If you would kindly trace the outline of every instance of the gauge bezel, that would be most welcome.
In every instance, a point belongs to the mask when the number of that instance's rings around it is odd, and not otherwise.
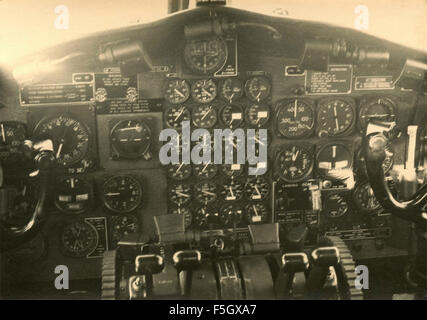
[[[132,214],[123,214],[121,215],[113,216],[109,225],[109,230],[111,234],[111,239],[110,243],[111,243],[113,247],[116,247],[118,243],[122,238],[118,239],[117,240],[114,236],[114,229],[118,222],[118,220],[121,220],[125,218],[130,219],[132,219],[132,222],[134,222],[136,226],[135,232],[132,233],[138,233],[140,228],[139,224],[139,220],[137,216]]]
[[[222,125],[228,128],[235,128],[240,126],[244,123],[245,117],[245,112],[243,106],[240,104],[236,103],[232,102],[234,103],[227,103],[220,109],[218,117]],[[230,108],[236,107],[240,110],[241,118],[239,119],[233,119],[232,118],[231,123],[227,123],[224,119],[224,113],[227,107],[232,107]],[[232,122],[236,121],[236,123]]]
[[[338,96],[339,97],[329,97],[321,99],[317,102],[316,117],[316,135],[322,138],[330,138],[341,137],[350,135],[353,131],[355,127],[357,120],[356,103],[353,98],[346,97],[342,97]],[[321,130],[321,125],[322,121],[320,118],[321,116],[320,111],[324,108],[330,103],[335,101],[341,101],[347,104],[351,109],[352,120],[350,125],[343,131],[336,134],[332,134],[327,131]],[[325,132],[325,135],[321,134]]]
[[[216,105],[212,103],[205,103],[203,104],[197,104],[192,107],[191,115],[192,123],[195,127],[205,129],[210,129],[214,127],[218,122],[219,118],[218,111],[218,109]],[[211,111],[214,115],[215,121],[210,123],[207,125],[203,126],[199,123],[197,118],[195,114],[197,111],[201,109],[202,108],[211,108]]]
[[[213,102],[216,98],[218,95],[218,86],[216,82],[213,78],[208,78],[204,79],[198,79],[193,82],[191,86],[191,96],[194,101],[199,104],[209,104]],[[216,88],[214,94],[207,100],[202,100],[196,95],[195,91],[198,84],[199,83],[205,81],[207,84],[208,82],[213,84],[212,88]]]
[[[181,123],[178,125],[171,125],[166,118],[169,112],[175,108],[180,108],[180,107],[184,108],[184,112],[188,114],[188,119],[184,121],[190,121],[191,123],[191,117],[192,113],[190,108],[187,105],[183,104],[176,104],[178,105],[173,105],[168,107],[163,113],[164,122],[167,127],[170,128],[178,130],[181,130],[182,128],[182,124],[181,126],[182,120]],[[174,123],[176,123],[175,120]]]
[[[236,225],[240,225],[244,218],[245,214],[244,208],[238,204],[234,202],[230,202],[228,203],[224,203],[219,210],[219,220],[223,227],[228,228],[233,227],[234,224],[231,218],[228,222],[225,214],[224,213],[225,210],[231,207],[234,212],[238,211],[240,209],[241,213],[239,221],[236,221]]]
[[[277,151],[275,159],[275,167],[274,171],[279,175],[280,179],[286,182],[291,183],[301,182],[301,181],[305,180],[311,176],[313,172],[316,160],[315,161],[314,145],[306,143],[300,143],[298,144],[294,143],[292,144],[288,144],[280,147]],[[303,175],[296,179],[289,179],[284,176],[281,169],[278,169],[281,167],[279,161],[280,163],[280,158],[283,153],[290,148],[294,146],[298,148],[303,148],[308,153],[311,158],[311,163],[307,171]]]
[[[270,196],[271,191],[271,187],[269,181],[265,178],[261,176],[256,176],[251,178],[250,179],[249,177],[245,183],[244,188],[244,192],[245,196],[248,201],[258,202],[268,200]],[[253,190],[251,187],[251,194],[249,195],[248,189],[252,183],[252,185],[259,185],[258,181],[261,181],[261,183],[266,184],[268,189],[266,194],[263,196],[261,192],[260,196],[262,196],[258,199],[255,199],[251,197],[253,194]]]
[[[366,128],[367,124],[366,120],[363,118],[366,113],[373,104],[378,104],[377,101],[382,99],[385,104],[384,105],[389,109],[387,110],[391,112],[389,117],[393,119],[394,120],[399,119],[397,118],[396,109],[397,111],[396,103],[395,99],[389,96],[367,96],[362,98],[359,104],[358,121],[359,125],[362,130]],[[385,120],[388,121],[390,120]]]
[[[328,192],[325,197],[325,201],[323,203],[322,213],[329,219],[333,219],[333,220],[342,218],[348,215],[350,211],[349,200],[347,193],[343,192],[335,191],[333,192]],[[327,202],[332,196],[336,196],[337,195],[346,202],[346,209],[344,213],[338,216],[331,216],[330,213],[329,209],[327,207]],[[329,201],[333,201],[335,200],[331,200]]]
[[[109,138],[110,143],[112,151],[112,155],[118,158],[131,159],[137,159],[144,156],[149,150],[151,145],[152,139],[152,133],[151,129],[144,120],[138,119],[123,119],[116,122],[112,127],[110,131]],[[114,141],[113,136],[115,132],[121,124],[125,122],[129,122],[130,121],[135,122],[141,124],[142,130],[148,132],[148,139],[144,149],[141,149],[141,151],[130,153],[125,152],[119,148],[120,142]]]
[[[170,104],[177,105],[184,103],[191,97],[191,86],[189,82],[185,79],[179,78],[168,78],[165,83],[164,85],[163,92],[163,96]],[[167,92],[168,89],[170,84],[176,81],[181,81],[186,84],[185,85],[187,89],[187,93],[188,92],[182,100],[178,102],[174,102],[168,97],[170,96]]]
[[[341,147],[345,149],[348,153],[350,155],[348,160],[348,164],[346,168],[350,171],[352,176],[353,172],[353,162],[354,158],[353,149],[348,147],[347,146],[343,141],[331,141],[331,142],[321,145],[316,151],[315,166],[315,170],[318,175],[324,179],[326,179],[336,181],[343,181],[351,177],[344,177],[343,179],[339,179],[332,177],[331,177],[323,172],[324,169],[320,169],[318,165],[319,163],[319,155],[326,149],[334,145],[340,146]]]
[[[260,103],[267,100],[271,95],[272,89],[272,85],[271,80],[268,76],[264,75],[251,75],[245,82],[244,90],[245,92],[246,97],[253,102],[258,103]],[[249,90],[249,87],[252,81],[257,78],[261,79],[265,79],[268,84],[267,89],[267,94],[261,99],[256,99]]]
[[[244,198],[245,190],[245,183],[243,179],[239,179],[229,178],[228,180],[223,182],[222,187],[219,193],[220,193],[221,201],[225,201],[226,203],[238,201]],[[225,188],[231,186],[231,184],[235,185],[236,184],[240,184],[240,189],[239,191],[240,193],[238,198],[235,194],[235,199],[231,199],[227,198],[227,195],[229,191],[229,188]],[[235,190],[234,187],[233,190]]]
[[[265,201],[258,201],[260,202],[255,202],[247,204],[245,207],[244,218],[246,222],[248,225],[257,224],[261,224],[266,223],[268,222],[269,214],[269,207]],[[249,219],[252,221],[247,221],[249,220],[248,218],[249,214],[251,211],[251,209],[249,209],[253,206],[263,206],[265,210],[265,220],[262,220],[254,223],[252,220],[253,219]]]
[[[367,209],[361,202],[358,198],[358,194],[360,194],[360,192],[365,192],[365,187],[371,188],[369,182],[367,181],[363,181],[365,182],[358,183],[354,188],[352,194],[352,199],[356,207],[361,213],[368,214],[373,214],[379,212],[383,208],[379,202],[375,199],[378,205],[376,208],[371,209]]]
[[[78,176],[62,176],[64,177],[59,177],[55,182],[56,187],[57,185],[61,183],[70,178],[78,179],[84,183],[85,187],[88,187],[88,191],[89,199],[84,202],[87,203],[82,209],[78,210],[71,210],[64,208],[60,205],[60,201],[58,199],[58,193],[59,189],[55,187],[55,197],[54,204],[55,202],[55,207],[62,212],[68,214],[75,215],[83,213],[87,211],[93,207],[94,197],[93,183],[84,177]]]
[[[274,108],[276,115],[274,128],[278,136],[284,138],[288,139],[293,140],[311,137],[315,130],[316,124],[316,120],[315,103],[313,100],[304,98],[294,98],[292,99],[284,99],[277,101]],[[283,109],[289,105],[296,102],[294,101],[302,102],[305,106],[309,107],[312,115],[312,123],[310,128],[302,134],[295,136],[290,136],[283,133],[279,127],[280,123],[280,116]]]
[[[135,177],[131,175],[127,174],[121,174],[117,175],[114,175],[110,177],[107,178],[104,182],[102,186],[102,197],[103,203],[106,208],[111,211],[119,214],[123,214],[132,212],[142,205],[143,195],[143,188],[141,182]],[[124,209],[117,209],[111,206],[107,201],[105,195],[105,186],[110,182],[119,178],[127,178],[132,180],[134,185],[136,185],[139,191],[139,193],[135,202],[132,206],[127,209],[123,210]]]
[[[191,177],[192,175],[192,169],[191,164],[180,163],[181,164],[171,164],[167,165],[165,169],[166,171],[166,176],[171,179],[175,181],[183,181]],[[182,166],[186,166],[186,167],[188,170],[186,174],[181,178],[177,178],[169,173],[169,169],[175,166],[177,166],[181,165],[182,164]]]
[[[193,173],[194,177],[195,177],[202,180],[206,180],[214,178],[218,173],[218,165],[217,165],[212,162],[211,162],[207,164],[203,163],[199,164],[193,164],[192,170],[193,168]],[[203,167],[206,166],[210,168],[214,168],[213,171],[213,173],[206,176],[201,175],[196,172],[196,168],[201,167]]]
[[[168,197],[169,201],[177,206],[184,206],[190,203],[192,203],[191,202],[193,198],[193,189],[191,185],[187,183],[173,183],[175,184],[171,184],[168,188]],[[189,192],[189,197],[183,202],[178,203],[173,200],[171,195],[172,189],[176,189],[177,185],[178,186],[181,185],[187,188]]]
[[[244,113],[245,121],[247,125],[253,128],[262,128],[268,125],[269,122],[271,118],[271,114],[272,114],[271,108],[268,104],[260,102],[252,102],[245,108]],[[256,106],[268,110],[263,112],[267,112],[267,117],[264,118],[263,123],[259,124],[253,123],[253,121],[251,121],[249,113],[250,113],[251,109]]]
[[[220,81],[219,86],[218,84],[219,92],[219,96],[224,99],[227,103],[228,104],[234,104],[236,101],[237,100],[241,99],[244,95],[245,91],[244,87],[244,83],[240,78],[236,77],[229,77]],[[231,99],[227,98],[224,94],[224,90],[226,82],[229,81],[229,80],[238,82],[241,90],[239,95],[235,98]]]
[[[195,194],[194,198],[200,203],[205,205],[210,204],[214,202],[218,199],[218,186],[216,183],[212,182],[210,182],[206,180],[198,183],[194,185],[193,193]],[[211,192],[215,194],[214,198],[212,195],[212,198],[207,201],[201,201],[199,194],[201,194],[202,193],[201,188],[204,185],[209,185],[214,187],[215,191],[213,192]],[[197,191],[200,190],[200,192]]]
[[[99,241],[99,236],[98,232],[95,227],[91,224],[87,222],[82,219],[73,219],[75,220],[68,221],[62,225],[59,229],[59,242],[61,247],[61,251],[66,255],[75,258],[82,258],[87,256],[91,254],[95,250],[98,245]],[[88,247],[83,251],[81,253],[77,253],[69,249],[64,243],[64,236],[66,229],[75,224],[79,224],[83,226],[89,230],[95,236],[95,240],[91,243],[90,247]]]

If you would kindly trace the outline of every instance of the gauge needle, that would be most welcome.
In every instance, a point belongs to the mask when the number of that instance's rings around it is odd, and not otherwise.
[[[178,191],[176,191],[176,194],[180,196],[188,198],[190,196],[188,195]]]
[[[260,100],[261,92],[261,90],[256,97],[256,100],[259,101]]]
[[[230,102],[232,102],[232,98],[234,97],[235,93],[233,92],[229,99]]]
[[[203,94],[204,93],[210,97],[213,95],[204,88],[202,90]]]
[[[121,194],[119,193],[110,192],[105,194],[108,196],[117,196]]]
[[[230,185],[229,189],[231,197],[234,198],[235,197],[231,186]]]
[[[201,119],[202,120],[204,120],[207,115],[209,114],[212,109],[212,106],[209,107],[209,108],[204,114]]]
[[[183,97],[185,97],[184,94],[183,94],[178,90],[175,88],[174,91],[176,93],[180,96]]]
[[[254,187],[258,195],[261,196],[261,194],[257,186],[255,185]]]
[[[260,141],[257,137],[254,137],[255,141],[259,143],[260,145],[264,145],[264,143]]]
[[[56,158],[59,158],[60,155],[62,150],[63,144],[64,143],[61,143],[58,148],[56,155]]]
[[[295,100],[294,107],[294,116],[295,120],[297,117],[298,107],[297,102],[298,104],[297,100]]]
[[[213,196],[215,196],[215,194],[207,191],[202,190],[202,193]]]
[[[1,128],[2,138],[3,142],[5,142],[5,133],[4,126],[5,125],[1,124]]]
[[[181,163],[176,171],[176,173],[178,173],[182,167],[184,163]]]
[[[209,164],[211,163],[209,161],[203,168],[201,172],[204,172]]]
[[[298,149],[297,151],[293,153],[292,157],[292,161],[295,162],[298,156],[300,151]]]
[[[177,121],[182,114],[183,114],[184,110],[183,106],[180,110],[180,111],[176,117],[175,117],[174,121]]]
[[[117,131],[125,131],[136,130],[138,132],[142,131],[142,127],[138,126],[133,126],[135,127],[129,127],[120,129]]]
[[[259,216],[258,212],[255,205],[253,205],[254,212],[256,216]]]
[[[335,118],[336,129],[339,130],[339,125],[338,118]]]

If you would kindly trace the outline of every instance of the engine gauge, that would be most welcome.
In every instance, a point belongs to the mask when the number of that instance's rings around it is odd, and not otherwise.
[[[213,36],[205,39],[194,39],[187,42],[184,49],[184,59],[188,67],[193,71],[199,74],[213,74],[222,68],[226,62],[228,54],[226,43],[221,38]]]
[[[194,190],[195,198],[201,203],[207,204],[212,202],[216,200],[217,198],[217,185],[214,183],[206,182],[202,182],[195,185]]]
[[[194,82],[191,88],[192,96],[195,101],[199,103],[209,103],[213,101],[216,97],[217,95],[217,87],[215,82],[211,79],[201,79]]]
[[[252,126],[256,127],[260,127],[265,126],[268,122],[269,121],[271,112],[269,106],[265,104],[261,104],[257,103],[258,104],[253,104],[246,108],[245,112],[245,116],[246,122]]]
[[[119,157],[130,159],[134,159],[143,156],[149,149],[151,142],[151,131],[146,122],[134,120],[123,120],[115,124],[111,131],[110,138],[112,148]]]
[[[172,106],[167,109],[164,114],[165,120],[165,122],[168,127],[177,129],[182,127],[182,122],[185,121],[190,121],[191,117],[191,113],[189,109],[185,106],[181,105],[177,106]]]
[[[225,204],[220,210],[220,214],[219,219],[223,226],[228,227],[232,227],[241,223],[243,215],[243,209],[239,206],[235,204]]]
[[[244,165],[240,164],[223,164],[221,167],[221,171],[226,177],[230,178],[234,178],[239,176],[243,174],[244,169]]]
[[[340,136],[350,131],[354,126],[355,120],[356,118],[355,105],[353,100],[340,98],[334,99],[321,100],[318,105],[317,122],[317,129],[319,137],[327,137]]]
[[[270,190],[270,188],[269,184],[265,179],[260,177],[256,177],[256,178],[249,179],[245,185],[245,192],[247,199],[255,201],[263,200],[266,199],[269,194]]]
[[[376,199],[372,189],[369,183],[365,182],[356,186],[353,193],[353,198],[356,205],[359,210],[363,212],[369,213],[373,213],[382,208],[378,201]]]
[[[277,127],[278,131],[283,137],[291,139],[298,138],[307,137],[312,133],[314,126],[314,109],[310,103],[299,99],[295,99],[294,101],[283,101],[278,102],[277,107]]]
[[[85,157],[89,149],[90,143],[89,144],[90,136],[89,129],[81,122],[70,116],[66,115],[60,115],[42,119],[36,126],[34,130],[34,136],[42,138],[49,138],[53,141],[54,151],[58,164],[67,167],[77,163]]]
[[[199,105],[193,108],[192,117],[193,124],[197,127],[202,128],[212,128],[216,123],[218,119],[218,117],[216,109],[214,105],[210,104],[206,104],[202,105]]]
[[[220,117],[223,124],[228,127],[232,128],[234,127],[238,127],[243,121],[243,109],[240,105],[234,104],[226,104],[222,109],[220,113]]]
[[[206,228],[210,226],[215,227],[217,227],[219,223],[219,211],[214,208],[212,208],[208,206],[204,206],[197,209],[196,210],[193,219],[193,225],[202,228]]]
[[[135,178],[131,176],[125,175],[118,175],[110,178],[106,180],[103,186],[103,193],[104,205],[110,210],[117,213],[127,213],[132,211],[136,209],[142,202],[142,195],[143,191],[140,182]]]
[[[168,198],[175,204],[179,206],[182,205],[189,203],[191,201],[192,195],[191,189],[190,185],[186,184],[173,184],[169,189],[169,194]]]
[[[169,211],[170,214],[180,214],[184,215],[184,227],[187,229],[192,223],[193,216],[189,208],[185,207],[176,207],[178,208],[174,208]]]
[[[221,193],[223,200],[230,201],[238,200],[242,198],[244,190],[244,186],[243,185],[240,181],[233,179],[223,184],[223,187]]]
[[[172,179],[177,180],[179,181],[184,180],[190,177],[192,173],[192,170],[191,165],[182,163],[178,164],[174,164],[168,165],[167,169],[167,176]]]
[[[244,85],[242,81],[240,79],[236,78],[228,78],[221,82],[220,87],[220,93],[222,97],[226,100],[231,103],[239,99],[243,96],[244,90]]]
[[[376,120],[383,121],[387,122],[395,120],[396,116],[395,109],[396,109],[394,101],[389,98],[385,97],[372,97],[361,102],[360,105],[359,118],[360,124],[363,129],[366,128],[367,124],[370,120]]]
[[[89,209],[92,204],[93,196],[93,192],[91,184],[87,181],[82,178],[78,177],[67,177],[59,179],[55,187],[56,192],[55,199],[55,204],[57,208],[63,212],[68,213],[72,213],[76,214],[81,213]]]
[[[326,198],[323,204],[323,212],[330,218],[338,218],[344,216],[348,211],[348,205],[347,201],[343,195],[339,193],[331,193],[326,196]]]
[[[199,178],[206,179],[210,179],[214,177],[217,173],[218,169],[217,165],[214,164],[210,162],[205,164],[204,163],[196,165],[193,166],[194,175]]]
[[[60,238],[60,242],[63,249],[65,253],[71,256],[76,257],[82,257],[86,256],[95,250],[99,239],[97,230],[91,225],[83,221],[78,220],[69,223],[64,226],[61,233]]]
[[[248,224],[255,224],[268,222],[267,221],[269,215],[269,211],[267,207],[264,203],[260,202],[256,202],[258,203],[253,203],[246,206],[246,208],[245,219]]]
[[[111,230],[112,242],[113,246],[116,246],[119,241],[125,236],[133,233],[137,233],[139,228],[138,225],[138,219],[135,215],[127,214],[125,215],[117,216],[113,218],[111,226]]]
[[[26,132],[26,128],[24,124],[19,122],[10,121],[6,122],[0,122],[0,145],[8,145],[17,146],[21,144],[25,140],[27,135]]]
[[[352,161],[353,157],[351,152],[345,145],[336,143],[332,143],[321,147],[317,153],[317,171],[323,178],[327,178],[335,180],[344,180],[348,178],[353,174],[352,169]]]
[[[270,81],[267,77],[263,76],[253,76],[246,81],[245,86],[245,92],[247,97],[253,101],[258,102],[265,100],[270,94],[271,90],[271,85]]]
[[[164,97],[167,101],[173,104],[179,104],[183,103],[189,99],[190,95],[190,86],[188,82],[186,80],[182,79],[171,79],[166,82]]]
[[[306,178],[312,171],[314,163],[313,153],[308,146],[302,145],[289,145],[282,150],[277,156],[275,165],[277,172],[282,179],[287,182],[297,182],[302,180]]]

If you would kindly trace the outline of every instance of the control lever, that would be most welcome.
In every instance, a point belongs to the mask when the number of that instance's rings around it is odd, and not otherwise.
[[[301,224],[295,227],[291,227],[286,229],[285,238],[285,243],[286,252],[299,252],[303,251],[304,244],[308,234],[308,228],[305,224]]]
[[[305,276],[304,272],[309,268],[309,263],[307,255],[303,252],[296,253],[287,253],[282,256],[282,266],[280,271],[276,279],[274,286],[277,299],[287,299],[291,297],[293,293],[294,280],[297,273],[303,273],[302,275],[305,280]]]
[[[131,300],[136,299],[141,299],[150,298],[153,294],[153,275],[159,273],[163,270],[164,266],[164,260],[162,256],[155,254],[146,254],[142,255],[138,255],[135,259],[135,271],[137,275],[133,276],[129,279],[129,296]]]
[[[182,296],[186,298],[190,296],[191,291],[192,279],[192,275],[193,271],[199,268],[201,264],[201,254],[199,250],[182,250],[174,253],[172,260],[173,260],[173,264],[176,269],[178,273],[179,280],[181,291]]]

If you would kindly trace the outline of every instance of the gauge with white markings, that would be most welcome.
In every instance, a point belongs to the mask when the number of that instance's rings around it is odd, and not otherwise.
[[[185,45],[184,52],[184,59],[188,67],[193,71],[199,74],[203,74],[205,75],[214,73],[221,69],[226,62],[228,54],[227,46],[224,40],[215,36],[206,38],[189,40]]]
[[[243,174],[244,169],[244,165],[240,164],[224,164],[222,165],[221,166],[221,171],[226,177],[230,178],[234,178],[239,176]]]
[[[91,225],[83,221],[77,220],[79,221],[73,221],[63,226],[60,237],[60,242],[65,253],[71,256],[76,257],[83,257],[89,254],[95,250],[99,240],[98,233],[96,229]]]
[[[312,132],[314,127],[314,110],[312,105],[308,101],[304,101],[299,99],[294,99],[296,100],[290,101],[282,100],[277,103],[277,129],[283,137],[292,139],[305,137],[309,136]]]
[[[371,187],[368,182],[365,182],[356,186],[353,192],[353,198],[356,205],[359,210],[363,212],[370,213],[376,212],[377,210],[382,208],[375,196]]]
[[[384,122],[388,122],[396,120],[396,115],[395,111],[396,109],[395,102],[391,99],[387,97],[372,97],[361,101],[360,105],[359,118],[360,124],[363,129],[366,128],[367,123],[372,120]]]
[[[330,137],[342,135],[350,131],[353,127],[356,119],[355,106],[353,100],[347,99],[334,98],[325,100],[319,102],[317,114],[317,130],[320,137]]]
[[[257,104],[252,104],[246,108],[245,113],[245,119],[247,123],[254,127],[261,127],[267,124],[270,118],[271,111],[269,106],[265,104],[255,103]]]
[[[192,169],[190,164],[187,164],[181,163],[179,164],[172,164],[167,166],[167,176],[172,179],[177,180],[179,181],[184,180],[190,177],[192,173]]]
[[[338,143],[332,143],[321,147],[317,153],[317,171],[323,178],[327,178],[335,180],[344,180],[348,178],[353,174],[352,169],[352,162],[353,156],[351,152],[344,144]]]
[[[117,245],[118,242],[125,236],[133,233],[137,233],[139,228],[138,225],[138,219],[135,215],[127,214],[125,215],[117,216],[113,218],[110,230],[111,231],[112,241],[113,246]]]
[[[253,203],[246,206],[246,208],[245,219],[248,224],[255,224],[268,222],[267,221],[269,213],[267,206],[264,203],[260,202],[258,203]]]
[[[243,96],[244,90],[244,85],[242,81],[240,79],[236,78],[228,78],[220,83],[220,93],[223,98],[231,103],[239,99]]]
[[[110,139],[113,150],[121,157],[129,159],[134,159],[143,156],[149,149],[151,142],[151,131],[147,124],[143,121],[131,120],[123,120],[115,124],[111,131]]]
[[[245,194],[247,198],[248,199],[252,201],[257,201],[266,199],[269,194],[270,190],[270,188],[269,184],[265,179],[260,177],[255,177],[257,178],[253,178],[249,179],[245,185]]]
[[[169,187],[169,190],[168,197],[174,204],[178,205],[182,205],[186,204],[190,202],[192,198],[192,193],[191,186],[187,184],[174,184]]]
[[[247,97],[253,101],[258,102],[265,100],[270,95],[271,89],[271,85],[270,81],[267,77],[263,76],[252,76],[246,81],[245,86],[245,92]]]
[[[214,183],[206,182],[202,182],[195,185],[194,190],[195,197],[200,203],[204,203],[205,204],[210,203],[216,200],[217,198],[217,185]]]
[[[55,204],[58,209],[66,213],[72,213],[76,214],[81,213],[85,211],[90,208],[92,202],[93,194],[92,187],[89,182],[79,177],[71,177],[60,178],[55,187]]]
[[[195,176],[202,179],[210,179],[216,176],[218,169],[217,165],[213,163],[210,162],[205,164],[204,163],[196,165],[193,166],[193,171]]]
[[[22,123],[11,121],[7,121],[9,122],[0,122],[0,145],[18,145],[23,142],[26,138],[26,128],[24,124]]]
[[[177,106],[172,106],[167,109],[164,114],[165,122],[168,127],[178,129],[182,127],[182,122],[185,121],[190,121],[191,119],[191,113],[189,109],[185,106],[181,105],[175,105]]]
[[[297,182],[302,180],[308,176],[312,172],[314,161],[313,157],[313,153],[308,146],[296,144],[287,146],[277,155],[275,166],[277,172],[284,181],[291,182]]]
[[[345,215],[348,211],[348,205],[347,201],[343,195],[339,193],[329,193],[331,194],[327,195],[325,201],[324,199],[323,208],[323,212],[330,218],[339,218]]]
[[[117,213],[126,213],[130,212],[134,210],[141,205],[142,201],[142,194],[143,192],[141,184],[137,179],[131,176],[127,175],[118,175],[110,178],[106,180],[103,186],[103,193],[104,205],[110,210]]]
[[[243,121],[244,120],[243,109],[240,105],[234,104],[227,104],[222,108],[220,112],[220,116],[222,123],[226,126],[231,128],[239,126]]]
[[[196,106],[193,108],[192,117],[193,124],[197,127],[202,128],[212,128],[217,122],[218,117],[217,112],[217,111],[214,105],[210,104],[203,104],[205,105],[200,105]]]
[[[232,201],[239,200],[242,198],[244,191],[244,186],[240,181],[233,179],[223,184],[223,187],[221,193],[222,199],[226,201]]]
[[[191,90],[192,96],[195,101],[199,103],[209,103],[213,101],[216,97],[217,95],[217,87],[215,82],[211,79],[200,79],[193,83]]]
[[[164,97],[167,101],[173,104],[179,104],[184,102],[187,101],[190,96],[190,86],[188,82],[186,80],[182,79],[171,79],[166,82]]]
[[[239,205],[233,204],[227,204],[220,208],[220,221],[224,227],[232,227],[236,225],[240,224],[241,221],[243,216],[243,210]]]

